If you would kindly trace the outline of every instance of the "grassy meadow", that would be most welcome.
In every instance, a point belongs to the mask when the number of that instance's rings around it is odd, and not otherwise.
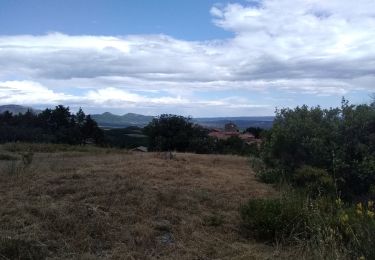
[[[171,160],[166,160],[162,153],[134,153],[124,150],[100,148],[89,146],[77,146],[42,144],[5,144],[0,146],[0,259],[244,259],[258,259],[289,258],[285,251],[275,245],[256,242],[242,234],[239,208],[251,198],[272,198],[278,194],[271,186],[257,181],[247,158],[228,155],[200,155],[179,153]]]

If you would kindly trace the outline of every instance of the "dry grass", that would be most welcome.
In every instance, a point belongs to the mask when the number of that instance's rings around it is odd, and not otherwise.
[[[215,156],[184,154],[178,154],[174,160],[165,160],[157,154],[133,154],[117,150],[98,150],[68,151],[62,152],[57,150],[46,153],[35,153],[31,166],[15,176],[6,174],[10,161],[0,161],[0,259],[41,259],[45,258],[68,259],[236,259],[268,259],[278,256],[276,248],[247,240],[240,235],[239,228],[240,221],[238,211],[239,206],[249,198],[269,196],[275,193],[272,188],[256,181],[246,158],[231,156]],[[9,149],[3,145],[0,149]]]

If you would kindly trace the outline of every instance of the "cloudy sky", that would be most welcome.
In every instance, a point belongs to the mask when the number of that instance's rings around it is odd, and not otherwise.
[[[343,95],[354,103],[367,102],[371,93],[375,92],[375,0],[255,0],[251,1],[191,0],[40,0],[0,0],[0,104],[19,104],[42,108],[59,104],[68,105],[74,110],[81,105],[86,112],[95,113],[108,111],[119,114],[131,112],[153,115],[168,113],[196,116],[239,116],[272,115],[276,107],[292,107],[304,104],[328,107],[338,105]]]

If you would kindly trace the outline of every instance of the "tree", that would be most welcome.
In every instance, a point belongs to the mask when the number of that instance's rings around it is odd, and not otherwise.
[[[187,151],[189,147],[191,141],[198,131],[195,125],[192,123],[190,118],[186,118],[182,116],[173,115],[167,114],[163,114],[156,118],[155,118],[145,127],[144,132],[149,138],[149,149],[159,151],[169,151],[173,150],[182,151]]]
[[[81,107],[80,107],[78,111],[75,116],[76,122],[79,128],[80,126],[80,128],[84,125],[86,117],[86,116]]]
[[[259,127],[250,127],[248,128],[243,132],[245,133],[249,133],[253,134],[256,139],[257,137],[257,139],[261,137],[261,133],[265,130]]]
[[[104,134],[103,132],[98,126],[96,121],[92,119],[90,115],[87,115],[85,118],[84,123],[82,126],[81,130],[84,142],[84,143],[90,138],[94,139],[95,143],[102,143],[104,138]]]
[[[327,171],[336,181],[338,191],[344,196],[353,198],[369,194],[371,190],[375,190],[375,107],[367,104],[355,105],[350,105],[348,101],[344,99],[340,108],[323,109],[319,107],[310,108],[306,106],[298,107],[294,109],[285,109],[277,110],[273,126],[263,142],[262,157],[269,167],[282,169],[290,179],[295,179],[298,169],[306,165]]]

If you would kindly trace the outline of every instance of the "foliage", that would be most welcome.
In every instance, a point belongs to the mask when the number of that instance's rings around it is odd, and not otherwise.
[[[173,115],[167,114],[163,114],[158,117],[153,119],[151,123],[144,128],[144,132],[149,138],[149,149],[159,151],[167,151],[174,150],[184,152],[186,151],[199,150],[203,149],[198,145],[192,145],[197,142],[201,143],[205,142],[208,138],[207,131],[201,127],[192,123],[190,118],[186,118],[182,116]],[[196,146],[199,149],[195,149]]]
[[[207,216],[203,219],[203,221],[204,225],[214,227],[218,227],[223,225],[224,221],[224,217],[221,215],[217,213],[214,213],[214,214]]]
[[[0,153],[0,162],[1,160],[6,161],[11,161],[18,160],[16,159],[18,158],[13,155],[5,153]]]
[[[331,198],[324,197],[320,197],[313,200],[299,193],[286,193],[283,197],[271,199],[255,199],[251,200],[241,208],[241,216],[243,225],[243,229],[247,234],[256,238],[272,242],[280,242],[286,244],[292,244],[296,248],[301,248],[304,254],[312,259],[375,259],[375,250],[373,246],[375,242],[375,238],[373,235],[375,231],[374,203],[371,200],[364,204],[360,203],[355,206],[346,205],[340,200],[333,201]]]
[[[68,107],[60,105],[55,107],[55,109],[46,109],[38,114],[28,111],[24,114],[14,115],[7,111],[0,115],[0,143],[11,142],[47,142],[73,144],[85,144],[91,139],[98,144],[103,142],[103,133],[94,120],[89,115],[85,115],[81,108],[75,115],[71,113]]]
[[[198,125],[192,123],[190,118],[174,115],[169,115],[165,114],[153,119],[151,123],[144,128],[144,133],[148,136],[149,142],[149,149],[152,151],[167,151],[174,150],[182,152],[192,152],[202,154],[225,154],[248,155],[252,155],[256,156],[260,153],[257,144],[253,144],[249,145],[237,136],[233,136],[225,140],[215,138],[208,136],[208,130]]]
[[[285,109],[277,110],[273,127],[266,135],[262,148],[262,157],[269,168],[276,168],[281,169],[286,173],[285,177],[292,182],[301,180],[297,175],[305,171],[297,170],[306,165],[326,171],[330,177],[324,174],[328,178],[333,178],[336,182],[338,191],[344,198],[352,200],[364,196],[369,196],[371,188],[375,183],[375,106],[366,104],[356,105],[350,105],[344,98],[340,108],[323,109],[319,107],[310,108],[306,106],[298,107],[294,109]]]
[[[333,179],[331,175],[325,170],[319,168],[315,168],[310,166],[302,166],[301,168],[297,169],[295,174],[293,178],[293,182],[296,188],[306,190],[308,194],[313,196],[325,194],[335,194],[335,184]]]
[[[282,169],[275,168],[271,168],[267,167],[267,166],[262,159],[256,156],[251,156],[250,159],[250,163],[251,167],[254,171],[258,179],[265,183],[272,184],[280,184],[284,182],[284,173]]]
[[[121,128],[116,128],[112,129],[104,130],[104,134],[106,142],[106,143],[112,147],[127,148],[134,148],[139,146],[143,146],[147,147],[148,143],[147,136],[143,135],[142,130],[143,129],[135,126],[131,126],[133,127]]]
[[[245,133],[250,133],[254,135],[254,137],[258,139],[261,138],[262,133],[266,132],[266,130],[262,128],[258,127],[251,127],[247,128],[244,132]]]
[[[297,199],[283,198],[277,198],[273,199],[255,199],[251,200],[241,208],[240,212],[241,214],[243,225],[245,231],[259,239],[264,240],[277,240],[289,238],[294,234],[299,234],[304,231],[306,216],[303,207],[302,201]]]

